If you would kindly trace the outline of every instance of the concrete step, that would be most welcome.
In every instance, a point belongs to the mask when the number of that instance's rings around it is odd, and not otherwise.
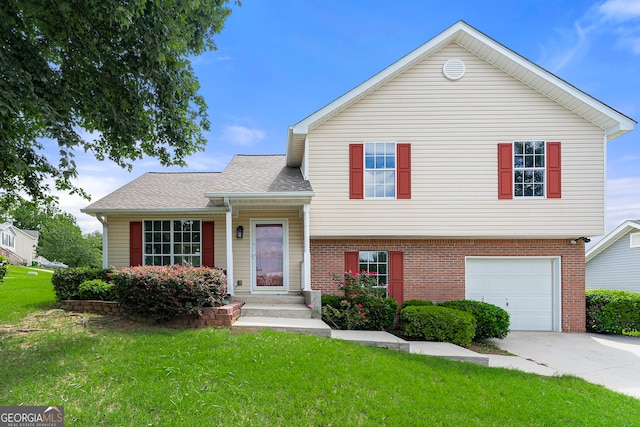
[[[264,329],[268,329],[285,332],[314,335],[325,337],[331,337],[331,328],[320,319],[301,319],[287,318],[265,317],[239,317],[230,329],[236,331],[240,331],[255,332]]]
[[[234,301],[241,301],[247,303],[270,304],[304,304],[304,297],[299,293],[292,293],[288,294],[236,294],[234,297]]]
[[[293,304],[275,303],[271,304],[263,303],[245,303],[241,309],[241,317],[263,317],[286,318],[307,319],[311,319],[311,311],[308,307],[301,303]]]

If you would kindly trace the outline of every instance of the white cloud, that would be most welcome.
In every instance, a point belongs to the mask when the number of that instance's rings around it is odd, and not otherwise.
[[[607,183],[608,192],[607,197],[607,209],[606,232],[609,232],[626,220],[633,219],[640,219],[640,176],[633,176],[616,179],[610,179]]]
[[[604,16],[604,18],[609,20],[626,21],[640,17],[640,0],[607,0],[598,7],[598,11]]]
[[[252,129],[242,126],[234,125],[224,127],[222,134],[222,141],[237,145],[251,145],[265,138],[266,135],[264,131],[257,129]]]

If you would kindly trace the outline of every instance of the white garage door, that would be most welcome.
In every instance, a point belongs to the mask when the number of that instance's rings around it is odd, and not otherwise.
[[[557,299],[555,295],[557,291],[557,259],[543,258],[515,257],[517,258],[466,258],[466,298],[491,303],[504,309],[510,314],[511,330],[533,330],[544,331],[559,330],[559,316]]]

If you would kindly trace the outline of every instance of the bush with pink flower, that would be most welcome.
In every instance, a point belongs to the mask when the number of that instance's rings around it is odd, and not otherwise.
[[[396,301],[391,298],[386,298],[386,289],[379,286],[376,275],[365,271],[357,273],[349,271],[341,275],[331,274],[341,295],[322,295],[322,319],[334,329],[353,330],[386,330],[393,324],[398,307]]]

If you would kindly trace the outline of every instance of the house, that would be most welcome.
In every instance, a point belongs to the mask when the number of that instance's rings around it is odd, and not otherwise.
[[[633,129],[636,122],[532,63],[467,24],[460,21],[360,85],[289,128],[285,155],[263,156],[237,155],[221,173],[148,173],[83,209],[104,223],[104,264],[116,266],[180,263],[223,267],[227,270],[230,294],[238,298],[250,293],[335,292],[335,286],[328,272],[368,270],[377,272],[380,284],[389,284],[389,295],[397,300],[422,299],[437,301],[466,298],[486,301],[503,307],[510,313],[512,330],[585,331],[585,272],[583,239],[570,243],[581,236],[595,236],[604,233],[605,191],[605,147],[607,142]]]
[[[36,255],[36,249],[38,244],[39,232],[31,230],[22,230],[16,227],[10,222],[0,224],[0,255],[7,257],[12,264],[19,265],[31,265]]]
[[[586,289],[605,289],[624,290],[640,292],[640,220],[627,220],[603,238],[586,252]]]

